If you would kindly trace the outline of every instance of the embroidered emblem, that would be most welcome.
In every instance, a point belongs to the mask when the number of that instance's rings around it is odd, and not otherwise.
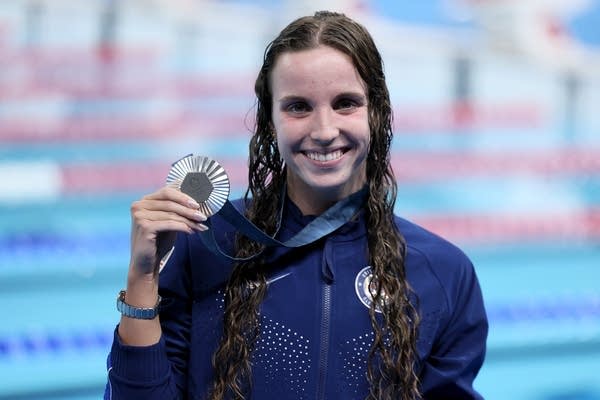
[[[358,297],[361,302],[368,308],[370,308],[373,301],[373,297],[375,294],[375,282],[373,279],[373,275],[370,265],[361,270],[358,274],[355,279],[355,290]],[[375,306],[375,311],[381,313],[381,309],[380,305]],[[386,294],[382,292],[382,298],[384,302],[387,297]]]

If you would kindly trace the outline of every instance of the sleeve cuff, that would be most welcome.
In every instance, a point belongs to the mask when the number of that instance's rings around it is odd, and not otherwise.
[[[166,354],[166,348],[163,336],[162,335],[158,343],[148,346],[131,346],[123,344],[118,334],[118,325],[114,332],[114,337],[110,357],[110,363],[109,368],[113,374],[130,381],[139,382],[149,382],[163,379],[169,374],[169,361]]]

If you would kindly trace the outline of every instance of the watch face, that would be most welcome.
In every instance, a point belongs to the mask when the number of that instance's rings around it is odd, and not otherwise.
[[[172,165],[171,169],[167,177],[166,183],[176,187],[191,197],[200,204],[200,210],[208,217],[213,215],[219,211],[228,199],[230,188],[230,184],[228,176],[225,170],[216,161],[204,156],[198,156],[190,155],[181,159]]]

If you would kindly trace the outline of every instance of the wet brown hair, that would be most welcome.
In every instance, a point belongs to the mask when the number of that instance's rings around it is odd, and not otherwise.
[[[361,25],[342,14],[323,11],[293,21],[269,44],[265,52],[263,64],[255,83],[257,102],[255,130],[250,142],[249,171],[249,185],[245,196],[248,207],[246,216],[266,232],[273,234],[277,225],[277,209],[285,180],[285,168],[278,151],[272,127],[272,96],[270,88],[270,76],[278,56],[284,53],[311,49],[321,45],[329,46],[349,56],[366,86],[371,136],[366,169],[369,192],[365,208],[369,260],[373,273],[373,302],[369,311],[374,337],[367,361],[367,378],[370,384],[368,400],[391,399],[413,400],[419,398],[418,379],[415,372],[417,331],[419,316],[410,299],[413,294],[406,280],[404,265],[406,250],[404,239],[395,225],[393,212],[397,189],[397,185],[390,164],[390,149],[392,138],[392,111],[381,57],[368,31]],[[210,399],[222,399],[228,396],[242,400],[251,382],[251,354],[260,335],[260,319],[258,310],[266,292],[266,278],[259,259],[237,264],[226,287],[223,336],[213,357],[215,379]],[[243,237],[237,239],[237,255],[243,258],[261,251],[261,246]]]

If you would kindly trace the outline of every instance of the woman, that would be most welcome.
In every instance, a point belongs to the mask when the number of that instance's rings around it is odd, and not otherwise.
[[[261,253],[257,258],[233,264],[211,253],[195,233],[207,230],[206,219],[190,196],[167,186],[132,205],[132,252],[126,292],[119,296],[127,308],[116,331],[109,361],[109,379],[105,398],[292,399],[481,399],[471,385],[484,359],[487,323],[479,285],[470,261],[459,249],[433,234],[393,214],[397,186],[390,166],[391,108],[380,55],[367,30],[344,15],[322,11],[289,24],[268,47],[255,86],[257,105],[256,129],[250,143],[249,186],[244,201],[237,203],[251,221],[280,240],[287,240],[312,221],[323,216],[332,205],[366,189],[366,197],[358,212],[338,229],[311,244],[297,248],[267,248],[235,233],[235,229],[217,217],[211,217],[211,227],[220,245],[242,258]],[[159,274],[158,255],[171,246],[175,231],[177,236],[173,252]],[[130,307],[151,309],[148,319],[138,319]],[[153,313],[160,292],[160,317]]]

